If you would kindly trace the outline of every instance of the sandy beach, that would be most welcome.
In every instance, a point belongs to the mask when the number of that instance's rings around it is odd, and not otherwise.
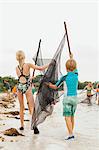
[[[19,111],[19,106],[17,98],[16,98],[14,103],[15,107],[7,108],[0,108],[0,137],[4,138],[4,140],[0,142],[0,150],[23,150],[21,149],[30,150],[56,150],[54,149],[61,150],[98,150],[99,148],[99,106],[95,104],[91,105],[93,106],[89,106],[86,104],[78,104],[77,110],[75,116],[76,120],[76,124],[74,132],[75,136],[74,140],[65,141],[64,138],[65,138],[67,134],[67,130],[65,126],[65,122],[63,117],[62,114],[62,100],[58,103],[55,106],[54,112],[51,116],[47,118],[45,122],[39,125],[40,134],[35,136],[33,132],[30,128],[31,118],[29,114],[28,115],[28,110],[25,110],[25,130],[23,131],[19,131],[20,124],[20,120],[15,118],[11,115],[3,114],[3,112],[16,111],[14,110]],[[15,128],[21,133],[26,136],[10,136],[10,137],[3,134],[2,131],[3,131],[10,128]],[[27,108],[27,104],[25,102],[25,108]],[[16,116],[19,117],[19,115]]]

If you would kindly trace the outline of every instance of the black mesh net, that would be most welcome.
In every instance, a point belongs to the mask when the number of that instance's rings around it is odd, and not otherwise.
[[[59,101],[58,97],[59,98],[60,97],[59,92],[58,90],[54,90],[48,87],[46,83],[50,82],[52,83],[56,83],[57,80],[61,73],[60,65],[60,61],[61,55],[65,42],[65,35],[64,35],[55,54],[53,58],[50,63],[50,64],[47,70],[44,74],[40,82],[40,84],[36,97],[35,104],[35,108],[34,112],[32,116],[32,121],[31,128],[33,129],[34,126],[36,126],[41,123],[45,120],[47,116],[51,115],[53,111],[54,105],[57,101]],[[38,59],[37,64],[40,65],[41,63],[41,58],[38,57]],[[43,61],[42,64],[43,66]]]
[[[42,52],[41,52],[41,48],[39,44],[39,47],[37,52],[33,58],[33,60],[34,60],[35,64],[37,64],[38,66],[43,66],[45,63],[44,59],[42,59]],[[45,73],[45,70],[41,71],[41,74],[44,74]],[[34,70],[35,73],[35,70]],[[40,43],[39,43],[40,44]]]

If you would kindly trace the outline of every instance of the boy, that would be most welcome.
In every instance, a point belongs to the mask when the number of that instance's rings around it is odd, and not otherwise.
[[[70,59],[68,61],[67,59],[66,65],[67,75],[64,76],[60,78],[60,80],[54,85],[51,83],[48,84],[49,87],[53,89],[58,89],[58,88],[61,82],[62,83],[64,81],[66,82],[67,88],[67,95],[65,90],[64,92],[65,94],[64,93],[63,104],[63,115],[65,118],[66,123],[69,135],[65,140],[73,139],[74,137],[73,133],[74,125],[74,115],[77,105],[78,101],[77,99],[77,95],[78,79],[78,75],[76,62],[73,58],[73,55],[70,55]]]

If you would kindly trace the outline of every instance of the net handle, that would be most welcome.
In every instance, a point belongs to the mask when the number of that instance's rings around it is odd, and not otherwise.
[[[67,29],[66,22],[64,22],[65,31],[67,39],[68,47],[70,56],[72,54],[70,49],[70,45],[68,35]]]
[[[41,43],[41,38],[39,41],[38,49],[36,57],[35,64],[36,65],[39,52]],[[35,71],[35,69],[34,69],[32,77],[33,75],[34,77]]]

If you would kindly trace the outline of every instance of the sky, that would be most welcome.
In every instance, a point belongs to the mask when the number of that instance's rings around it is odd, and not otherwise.
[[[79,79],[81,82],[86,81],[99,81],[99,58],[98,35],[99,35],[98,24],[99,22],[98,17],[99,13],[98,10],[99,3],[95,0],[83,0],[75,1],[77,0],[71,1],[73,0],[65,1],[61,0],[61,1],[57,0],[43,1],[20,0],[15,1],[15,0],[12,1],[0,0],[0,76],[12,76],[16,77],[15,68],[17,64],[16,57],[16,51],[21,49],[25,52],[26,58],[26,62],[33,63],[32,57],[34,56],[37,50],[38,46],[39,39],[43,40],[41,41],[41,47],[43,58],[52,58],[65,32],[64,25],[64,21],[66,21],[68,32],[71,50],[74,56],[74,58],[77,62],[77,65],[79,73]],[[66,73],[65,64],[66,60],[69,59],[67,41],[65,44],[62,55],[61,60],[61,65],[62,73],[64,74]]]

